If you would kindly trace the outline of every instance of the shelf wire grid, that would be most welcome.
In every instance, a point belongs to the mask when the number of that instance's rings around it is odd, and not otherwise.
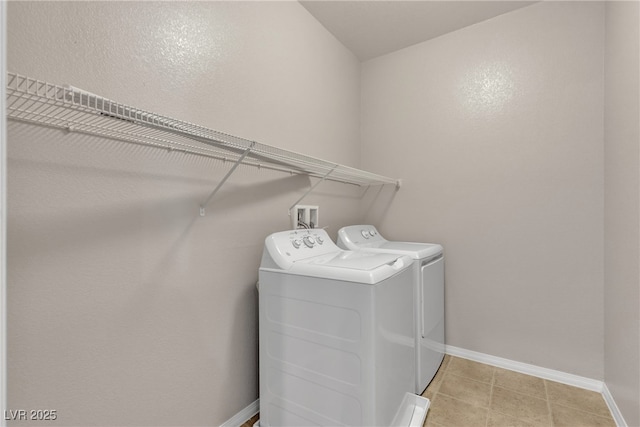
[[[298,174],[303,174],[328,180],[362,186],[391,184],[400,185],[398,180],[268,145],[259,143],[194,124],[128,106],[70,86],[62,86],[8,72],[7,87],[7,114],[10,119],[81,133],[114,139],[126,142],[235,162],[239,160],[244,152],[249,149],[249,153],[240,164]]]

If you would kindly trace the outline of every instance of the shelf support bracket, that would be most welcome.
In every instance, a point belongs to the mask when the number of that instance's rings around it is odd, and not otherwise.
[[[298,204],[309,194],[321,183],[326,180],[329,176],[339,165],[337,164],[319,180],[305,192],[305,194],[300,197],[296,202],[292,204],[289,210],[288,214],[291,215],[291,210]]]
[[[200,205],[200,216],[205,216],[205,209],[208,204],[214,196],[224,184],[228,179],[235,171],[237,167],[241,164],[244,159],[250,152],[252,150],[256,143],[252,142],[250,146],[244,151],[231,168],[221,180],[205,201]]]

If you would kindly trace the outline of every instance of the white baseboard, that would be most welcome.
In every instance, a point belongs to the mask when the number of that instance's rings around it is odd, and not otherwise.
[[[608,388],[605,383],[603,387],[602,395],[613,417],[615,422],[618,427],[627,427],[628,425],[625,420],[620,410],[614,400]]]
[[[515,361],[447,345],[445,352],[451,355],[513,371],[553,381],[601,393],[618,427],[628,427],[622,415],[605,383],[601,381],[563,372]]]
[[[224,423],[219,426],[221,427],[239,427],[248,420],[259,412],[259,399],[256,400],[240,411]]]
[[[446,348],[446,353],[455,356],[517,372],[530,375],[557,382],[601,393],[603,392],[604,384],[602,381],[592,379],[555,370],[536,366],[499,357],[447,345]]]

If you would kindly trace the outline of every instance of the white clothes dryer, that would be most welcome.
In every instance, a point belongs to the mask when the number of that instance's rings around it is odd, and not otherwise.
[[[408,256],[345,251],[335,245],[323,229],[281,231],[266,238],[259,275],[260,427],[277,426],[343,425],[354,426],[422,426],[430,401],[413,394],[415,356],[413,310],[407,308],[413,306],[412,261]]]
[[[415,393],[422,394],[435,375],[443,359],[445,350],[444,339],[444,259],[442,246],[437,244],[389,241],[382,237],[373,225],[355,225],[341,228],[338,233],[338,246],[348,250],[356,250],[372,253],[380,254],[384,253],[410,256],[414,261],[414,281],[416,361]]]

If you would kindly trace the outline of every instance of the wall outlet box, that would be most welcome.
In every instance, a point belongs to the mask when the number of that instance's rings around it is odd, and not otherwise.
[[[319,207],[310,205],[295,205],[290,212],[291,221],[292,225],[292,229],[303,228],[318,228],[319,224]]]

